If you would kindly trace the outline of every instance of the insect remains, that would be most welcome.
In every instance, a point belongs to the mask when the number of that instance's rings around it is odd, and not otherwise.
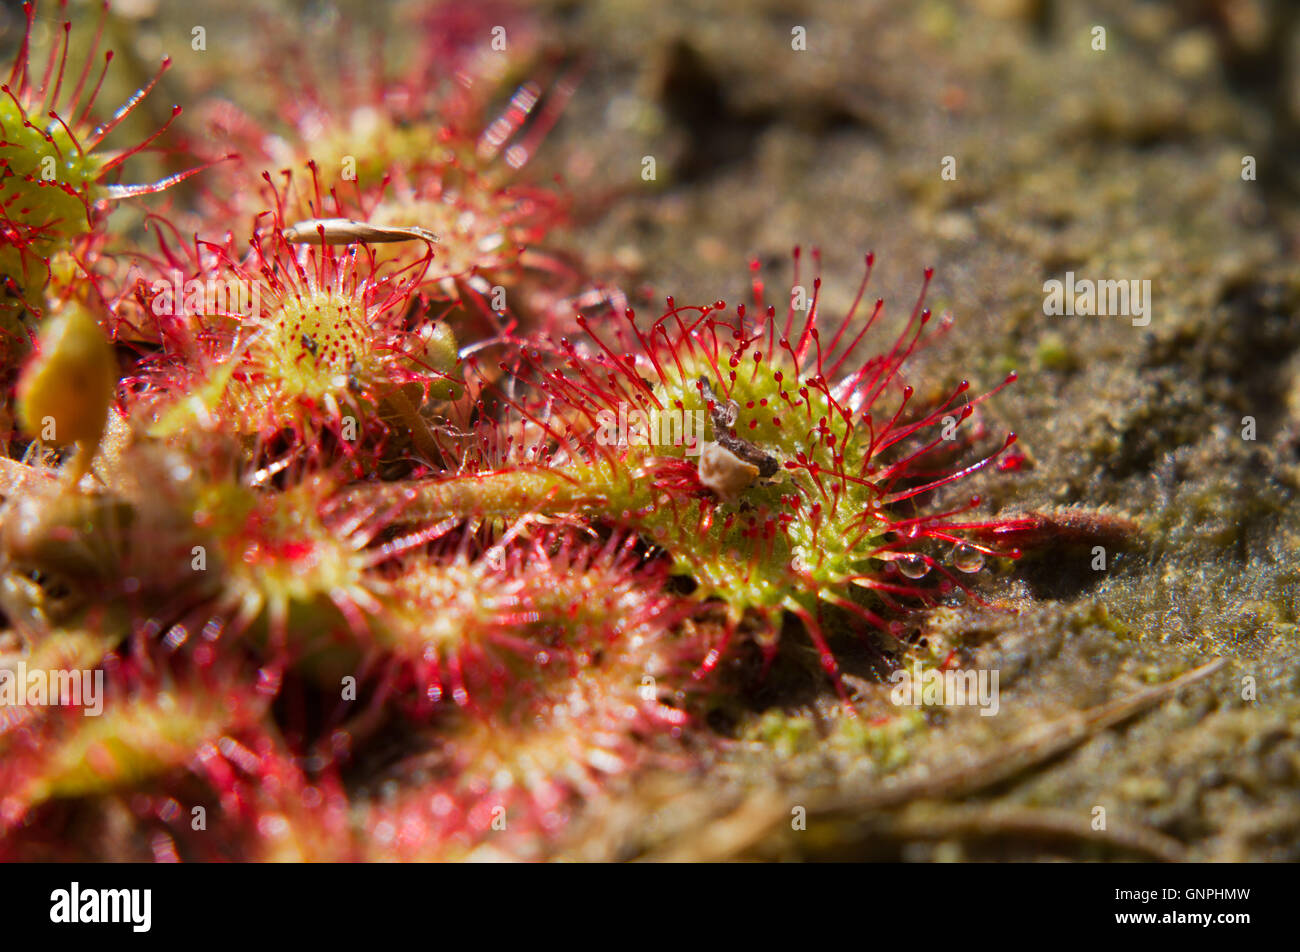
[[[732,500],[756,481],[760,473],[758,467],[742,459],[730,450],[716,442],[709,442],[702,445],[698,465],[699,481],[724,501]]]
[[[732,499],[760,478],[770,478],[779,471],[779,461],[750,442],[731,434],[730,429],[738,417],[739,407],[735,401],[722,402],[715,395],[708,380],[702,375],[699,380],[704,396],[713,404],[710,413],[715,440],[703,445],[698,463],[700,481],[723,500]]]
[[[283,234],[286,240],[292,243],[339,245],[359,243],[389,243],[413,240],[420,240],[432,243],[439,241],[439,236],[419,226],[401,227],[377,225],[345,218],[326,218],[300,221],[284,229]]]

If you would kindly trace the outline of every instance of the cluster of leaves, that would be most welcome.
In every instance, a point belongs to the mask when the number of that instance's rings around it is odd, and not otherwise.
[[[104,681],[102,714],[58,705],[0,707],[0,856],[347,859],[550,856],[578,807],[612,795],[649,766],[692,766],[709,700],[727,690],[715,671],[740,634],[770,651],[782,627],[806,632],[832,685],[844,693],[824,621],[869,637],[903,634],[908,617],[976,573],[1016,523],[962,520],[979,499],[936,503],[966,475],[1006,455],[1012,436],[966,458],[987,437],[968,385],[928,395],[903,382],[904,364],[933,331],[923,292],[902,332],[885,349],[866,346],[885,304],[862,308],[872,256],[852,307],[837,322],[821,315],[819,275],[806,304],[778,315],[755,272],[753,305],[668,306],[651,322],[619,306],[585,317],[572,305],[595,281],[545,245],[568,207],[561,189],[526,181],[526,163],[568,97],[571,76],[521,84],[496,119],[491,106],[528,57],[534,31],[508,10],[440,4],[424,19],[422,54],[400,72],[331,68],[349,80],[331,85],[289,37],[274,42],[280,127],[219,101],[202,106],[214,138],[234,156],[197,154],[205,189],[182,213],[148,216],[155,251],[111,233],[108,202],[170,187],[184,175],[138,188],[110,182],[123,159],[154,142],[110,154],[100,144],[151,87],[97,126],[85,71],[67,73],[67,26],[37,83],[25,40],[0,103],[0,266],[6,276],[4,372],[17,417],[6,416],[0,598],[7,621],[0,667],[32,673],[91,669]],[[357,223],[409,232],[411,241],[367,241]]]

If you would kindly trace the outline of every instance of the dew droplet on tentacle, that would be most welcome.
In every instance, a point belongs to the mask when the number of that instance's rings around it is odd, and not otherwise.
[[[985,561],[983,553],[974,547],[966,544],[962,544],[953,549],[951,559],[953,566],[960,571],[967,573],[974,573],[980,571]]]
[[[912,579],[920,579],[928,573],[930,567],[928,561],[920,555],[910,554],[897,560],[897,564],[901,573],[905,576]]]

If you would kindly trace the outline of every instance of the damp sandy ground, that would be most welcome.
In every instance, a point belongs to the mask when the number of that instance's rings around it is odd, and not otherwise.
[[[901,319],[911,307],[925,265],[937,268],[930,305],[955,315],[953,330],[925,356],[916,377],[994,386],[1013,367],[1021,380],[995,400],[992,425],[1016,430],[1033,466],[979,481],[995,511],[1079,508],[1139,520],[1146,532],[1129,547],[1108,544],[1105,570],[1095,570],[1093,547],[1056,544],[1015,567],[989,567],[988,608],[938,610],[921,632],[939,657],[958,647],[961,667],[1000,671],[999,715],[954,708],[872,726],[823,717],[826,705],[774,687],[736,728],[744,741],[715,772],[749,791],[710,809],[671,798],[643,824],[633,809],[622,822],[623,848],[673,856],[728,855],[905,858],[1292,860],[1300,858],[1300,670],[1297,651],[1300,429],[1300,271],[1296,266],[1300,33],[1278,4],[853,3],[761,4],[620,2],[562,19],[595,60],[557,149],[592,149],[594,165],[636,177],[642,156],[656,155],[660,182],[633,191],[582,235],[585,242],[642,265],[653,284],[683,297],[742,299],[748,255],[771,262],[783,281],[790,244],[821,245],[829,304],[848,303],[865,249],[878,255],[873,285]],[[1044,282],[1076,278],[1150,280],[1150,317],[1045,315]],[[1202,682],[1104,729],[1082,717],[1220,657],[1228,664]],[[884,684],[859,683],[867,716],[893,714]],[[791,50],[796,26],[806,27],[807,50]],[[1094,50],[1095,26],[1105,27],[1105,51]],[[811,811],[807,830],[796,830],[801,804]],[[955,159],[955,180],[942,177],[946,156]]]

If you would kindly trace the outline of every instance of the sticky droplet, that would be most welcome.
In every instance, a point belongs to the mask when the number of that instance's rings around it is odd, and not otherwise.
[[[953,550],[951,559],[954,567],[965,573],[974,573],[980,571],[984,564],[985,560],[982,552],[970,545],[962,544]]]
[[[925,576],[929,570],[929,565],[924,557],[917,555],[907,555],[896,561],[901,573],[908,578],[919,579]]]

